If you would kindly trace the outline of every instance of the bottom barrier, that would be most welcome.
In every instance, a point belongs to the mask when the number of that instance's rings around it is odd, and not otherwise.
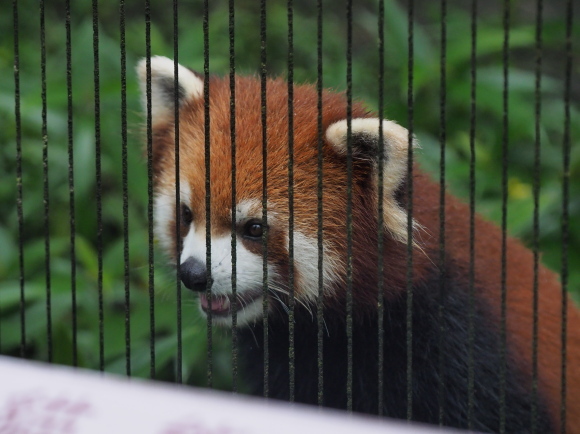
[[[325,433],[342,434],[359,433],[363,434],[384,433],[405,434],[416,433],[453,432],[383,419],[368,418],[325,409],[265,400],[221,392],[120,377],[65,367],[0,357],[0,434],[30,433],[57,434],[122,433],[159,434],[284,434]]]

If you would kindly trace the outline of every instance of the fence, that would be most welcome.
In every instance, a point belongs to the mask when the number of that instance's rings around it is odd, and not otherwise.
[[[470,206],[470,219],[476,210],[501,226],[503,232],[519,237],[534,251],[534,286],[537,292],[538,260],[561,275],[562,288],[577,298],[580,281],[578,266],[580,229],[569,223],[580,217],[576,197],[579,153],[571,146],[580,129],[577,104],[579,90],[573,79],[573,48],[579,45],[571,1],[532,5],[491,3],[366,1],[336,5],[325,2],[174,2],[171,6],[148,2],[39,2],[14,0],[1,6],[0,23],[8,36],[0,43],[3,74],[0,79],[2,130],[0,185],[0,237],[3,245],[0,264],[0,353],[115,373],[244,392],[246,385],[238,373],[238,346],[236,328],[231,335],[205,321],[163,254],[155,249],[151,135],[145,154],[137,82],[133,69],[139,58],[163,54],[203,74],[259,74],[260,81],[279,74],[294,82],[344,90],[351,109],[352,100],[363,100],[382,117],[396,120],[418,138],[422,148],[408,155]],[[445,199],[440,196],[441,250],[435,262],[445,259]],[[562,373],[562,414],[565,419],[565,377]],[[352,274],[352,255],[347,255],[348,268]],[[322,331],[323,317],[319,308],[318,325]],[[376,345],[385,345],[381,334]]]

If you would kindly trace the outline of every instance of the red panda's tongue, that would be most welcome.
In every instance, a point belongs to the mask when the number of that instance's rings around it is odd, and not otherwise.
[[[204,311],[210,311],[217,314],[224,314],[229,312],[230,306],[230,301],[227,296],[219,295],[212,295],[208,301],[207,295],[202,293],[200,297],[201,306]]]

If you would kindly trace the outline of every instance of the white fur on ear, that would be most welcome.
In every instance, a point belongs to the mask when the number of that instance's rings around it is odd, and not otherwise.
[[[379,143],[379,127],[382,122],[384,149],[383,184],[383,197],[384,221],[385,227],[395,239],[403,242],[407,242],[407,212],[400,207],[395,198],[395,193],[407,174],[407,165],[409,141],[408,130],[392,121],[375,118],[353,118],[351,122],[351,133],[354,158],[362,158],[369,159],[374,162],[373,178],[377,186],[378,154],[380,150]],[[326,138],[338,154],[347,155],[347,120],[343,119],[329,126],[326,131]],[[414,139],[411,146],[416,146]]]
[[[166,57],[160,56],[153,56],[151,59],[151,100],[152,122],[155,123],[174,117],[175,90],[174,87],[174,72],[175,68],[174,61]],[[199,98],[203,96],[204,87],[203,80],[191,71],[181,65],[178,65],[178,97],[180,104],[187,100]],[[147,59],[144,58],[139,61],[136,68],[140,84],[142,105],[145,112],[147,109]]]

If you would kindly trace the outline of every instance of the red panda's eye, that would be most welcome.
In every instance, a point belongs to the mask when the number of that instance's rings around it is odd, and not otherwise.
[[[192,223],[193,217],[191,209],[186,205],[182,203],[181,210],[181,224],[187,226],[188,226]]]
[[[252,220],[247,223],[244,229],[244,236],[248,238],[255,239],[259,239],[262,237],[263,233],[263,226],[261,222],[254,220]]]

